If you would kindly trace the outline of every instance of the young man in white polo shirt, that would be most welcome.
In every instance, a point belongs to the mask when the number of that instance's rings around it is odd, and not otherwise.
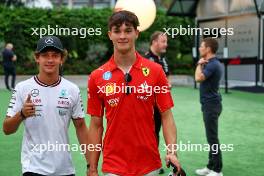
[[[60,39],[54,36],[47,36],[40,39],[37,44],[37,48],[35,54],[35,60],[39,67],[39,71],[38,75],[17,84],[11,98],[6,117],[3,124],[3,129],[5,134],[11,134],[16,132],[22,122],[25,127],[22,146],[21,156],[22,170],[23,176],[37,176],[48,175],[57,176],[61,175],[68,176],[74,176],[75,171],[70,153],[71,148],[69,144],[68,127],[72,118],[74,124],[79,142],[87,146],[88,142],[88,130],[85,123],[84,116],[83,106],[79,88],[74,84],[59,76],[59,68],[63,63],[67,54],[66,50],[64,50]],[[86,159],[88,162],[88,155],[86,154]]]

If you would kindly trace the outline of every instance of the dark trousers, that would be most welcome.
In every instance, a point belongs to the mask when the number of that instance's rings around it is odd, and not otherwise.
[[[158,108],[156,105],[154,108],[154,114],[155,128],[155,132],[158,145],[159,145],[159,135],[161,127],[161,113],[160,113]]]
[[[207,168],[216,172],[221,172],[223,166],[222,161],[222,156],[220,148],[220,145],[218,137],[218,119],[222,111],[222,106],[221,102],[210,102],[202,105],[203,118],[204,122],[206,135],[207,141],[210,146],[209,157],[209,161],[207,165]]]
[[[10,67],[4,66],[5,82],[6,88],[10,90],[9,82],[9,78],[10,74],[12,76],[11,87],[12,88],[14,89],[15,85],[16,75],[15,67]]]
[[[44,175],[43,175],[35,173],[30,172],[27,172],[23,173],[23,176],[46,176]],[[76,176],[73,174],[69,175],[64,175],[67,176]]]

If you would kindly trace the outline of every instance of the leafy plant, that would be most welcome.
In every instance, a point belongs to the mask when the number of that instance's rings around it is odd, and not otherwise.
[[[48,27],[56,29],[63,28],[67,28],[71,29],[76,28],[79,30],[85,27],[87,30],[100,29],[100,35],[85,35],[68,35],[58,34],[57,36],[62,40],[64,47],[68,50],[69,56],[65,64],[64,69],[64,74],[87,74],[108,60],[113,52],[112,44],[107,35],[108,28],[107,23],[109,17],[112,13],[112,9],[100,9],[84,8],[78,9],[56,8],[51,10],[43,9],[30,9],[22,7],[16,8],[9,8],[0,6],[0,19],[1,23],[0,28],[0,43],[10,42],[14,44],[14,51],[18,57],[17,64],[17,70],[18,74],[31,74],[37,70],[31,68],[35,66],[34,63],[33,52],[35,51],[37,42],[40,37],[40,29],[37,31],[38,35],[33,32],[39,28],[48,29]],[[186,61],[189,65],[190,59],[187,57],[182,57],[186,55],[190,55],[192,46],[192,38],[185,36],[178,36],[173,40],[169,35],[169,46],[167,50],[167,56],[172,73],[179,73],[178,70],[184,69],[187,73],[191,74],[191,69],[188,67],[180,67],[181,63]],[[158,10],[156,19],[152,26],[148,30],[141,32],[137,41],[137,48],[142,55],[148,50],[148,46],[151,34],[157,30],[164,31],[164,28],[175,27],[181,24],[182,26],[193,25],[193,20],[167,16],[163,10]],[[180,52],[183,60],[177,60],[177,56]]]

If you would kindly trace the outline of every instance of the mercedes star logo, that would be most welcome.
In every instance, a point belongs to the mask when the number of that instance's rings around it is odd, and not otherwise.
[[[47,44],[51,44],[54,43],[53,38],[49,37],[46,39],[45,40],[46,45]]]
[[[31,92],[31,96],[33,97],[37,97],[39,94],[39,90],[37,89],[33,89]]]

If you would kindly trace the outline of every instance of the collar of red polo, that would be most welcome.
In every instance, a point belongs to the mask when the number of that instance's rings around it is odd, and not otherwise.
[[[136,56],[136,60],[134,64],[131,66],[134,68],[141,69],[142,65],[142,56],[137,52],[135,52]],[[112,55],[108,63],[109,72],[110,71],[112,71],[118,68],[114,60],[114,55]]]

